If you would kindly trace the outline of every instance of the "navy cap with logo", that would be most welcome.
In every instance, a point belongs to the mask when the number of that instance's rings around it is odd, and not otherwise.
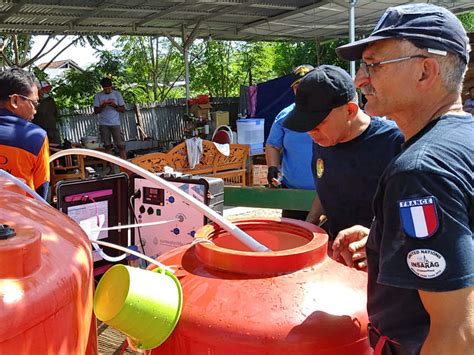
[[[413,43],[417,47],[429,50],[437,50],[432,52],[439,54],[443,52],[449,52],[459,55],[465,63],[469,63],[469,40],[461,23],[454,14],[445,8],[430,4],[411,4],[388,8],[382,16],[370,36],[364,39],[347,44],[337,48],[336,51],[339,57],[348,60],[356,60],[361,58],[363,52],[367,45],[376,41],[392,38],[399,39],[406,39]]]
[[[332,109],[344,105],[353,99],[356,95],[354,84],[352,79],[348,73],[339,67],[330,65],[321,65],[304,76],[299,83],[295,98],[295,107],[289,114],[283,124],[284,127],[298,132],[307,132],[313,129],[325,119]]]

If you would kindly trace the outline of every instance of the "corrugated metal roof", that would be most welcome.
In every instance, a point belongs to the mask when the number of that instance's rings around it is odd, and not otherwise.
[[[206,37],[210,35],[216,39],[239,40],[298,40],[319,38],[321,40],[348,36],[349,18],[349,1],[284,0],[267,1],[261,0],[163,0],[159,1],[129,0],[87,0],[79,1],[18,0],[0,2],[0,33],[25,33],[55,35],[64,34],[150,35],[157,36],[162,35],[181,36],[183,27],[188,34],[194,30],[197,37]],[[473,0],[459,1],[395,1],[381,0],[375,1],[359,0],[356,4],[356,35],[363,35],[369,33],[385,9],[390,6],[413,2],[428,2],[445,6],[455,13],[474,10]]]

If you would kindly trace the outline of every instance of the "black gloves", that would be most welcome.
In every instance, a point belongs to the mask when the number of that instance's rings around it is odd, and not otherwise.
[[[269,168],[268,166],[267,180],[270,188],[271,187],[276,187],[273,183],[273,179],[278,179],[279,175],[279,171],[278,167],[274,166],[270,166]]]

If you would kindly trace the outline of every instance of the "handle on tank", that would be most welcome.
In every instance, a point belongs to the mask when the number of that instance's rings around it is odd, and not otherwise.
[[[172,191],[183,199],[188,202],[207,217],[219,225],[225,230],[235,237],[253,251],[260,252],[272,251],[258,242],[246,233],[203,203],[193,198],[183,191],[172,184],[150,172],[134,164],[122,159],[106,153],[94,150],[73,148],[54,153],[50,158],[50,162],[51,162],[60,157],[70,155],[84,155],[102,159],[127,169],[146,179],[159,185],[164,188]]]

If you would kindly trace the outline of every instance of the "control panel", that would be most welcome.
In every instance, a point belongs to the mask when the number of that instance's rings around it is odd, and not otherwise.
[[[141,251],[142,246],[146,255],[155,258],[164,253],[179,246],[192,242],[197,230],[205,224],[205,218],[202,213],[195,208],[189,203],[171,191],[166,190],[161,187],[141,178],[135,178],[133,181],[133,192],[132,196],[134,213],[139,225],[152,222],[164,222],[161,224],[139,227],[139,232],[136,228],[134,234],[135,243]],[[206,185],[189,182],[179,182],[167,181],[202,203],[206,203],[208,191]]]

